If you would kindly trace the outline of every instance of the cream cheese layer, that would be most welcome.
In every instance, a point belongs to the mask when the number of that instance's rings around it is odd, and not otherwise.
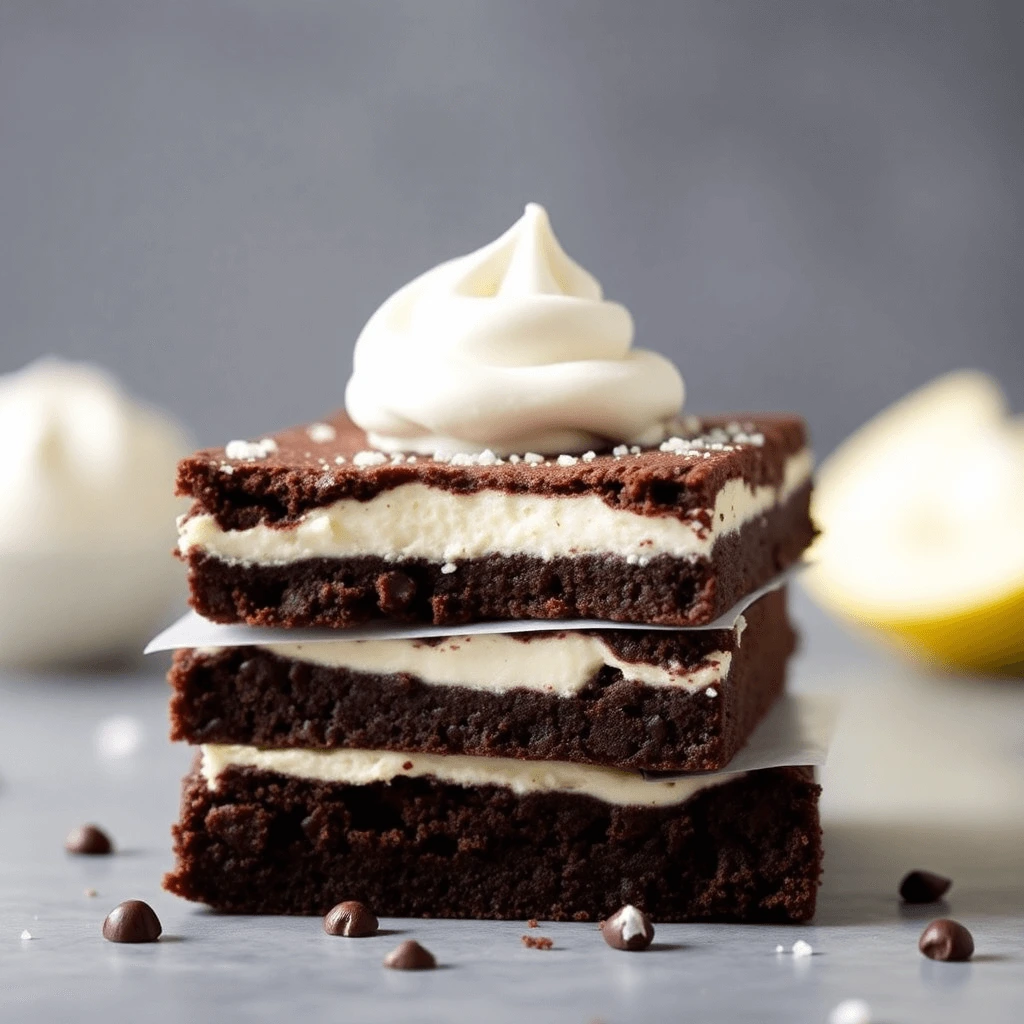
[[[740,477],[729,480],[718,492],[708,528],[696,521],[665,516],[646,516],[611,508],[597,495],[556,498],[488,490],[470,494],[459,494],[413,482],[380,493],[367,502],[347,498],[309,512],[294,525],[283,527],[262,524],[242,530],[221,530],[212,515],[199,513],[179,523],[179,549],[184,555],[196,550],[230,563],[281,565],[313,558],[375,556],[390,561],[420,558],[449,565],[456,572],[458,561],[496,555],[526,555],[545,559],[592,554],[614,555],[642,563],[659,555],[696,559],[709,557],[717,538],[734,532],[783,502],[811,479],[814,461],[807,448],[786,460],[782,485],[752,487]]]
[[[335,668],[376,675],[409,674],[428,684],[453,686],[500,694],[513,689],[526,689],[566,697],[579,693],[605,666],[620,670],[625,680],[651,686],[674,687],[692,692],[718,685],[729,676],[732,654],[728,651],[711,651],[699,665],[690,668],[677,662],[654,664],[622,660],[598,635],[568,632],[547,636],[519,639],[505,633],[447,637],[436,645],[419,640],[380,640],[269,644],[265,648],[280,657]]]
[[[453,756],[356,749],[313,750],[309,749],[264,749],[250,746],[213,744],[202,746],[201,771],[208,785],[216,790],[220,775],[230,767],[247,768],[314,781],[356,786],[390,782],[399,777],[430,777],[442,783],[465,787],[502,786],[519,796],[535,793],[555,792],[589,796],[612,805],[658,807],[681,804],[702,790],[736,779],[738,774],[707,775],[648,782],[640,774],[609,768],[550,761],[538,761],[458,755]]]

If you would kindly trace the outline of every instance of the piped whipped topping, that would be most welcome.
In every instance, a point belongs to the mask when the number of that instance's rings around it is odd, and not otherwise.
[[[355,346],[354,372],[346,391],[347,412],[368,434],[374,448],[423,454],[490,451],[499,455],[527,451],[546,454],[579,453],[616,443],[652,445],[665,440],[684,401],[684,383],[674,365],[656,353],[632,348],[634,325],[626,307],[604,299],[600,283],[566,255],[554,234],[544,208],[529,203],[522,218],[492,244],[427,271],[386,300],[366,324]]]

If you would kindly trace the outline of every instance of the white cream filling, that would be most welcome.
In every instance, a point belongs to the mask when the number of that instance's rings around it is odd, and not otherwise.
[[[526,554],[544,559],[585,554],[612,554],[639,561],[660,555],[694,559],[708,557],[718,537],[735,531],[785,501],[811,478],[814,457],[805,449],[786,460],[782,485],[751,487],[741,478],[730,479],[717,494],[709,530],[695,520],[646,516],[611,508],[597,495],[561,498],[487,490],[471,494],[459,494],[413,482],[380,493],[367,502],[347,498],[305,514],[294,527],[280,528],[262,524],[244,530],[222,530],[210,514],[199,514],[179,524],[179,550],[184,554],[195,548],[229,563],[284,564],[317,557],[377,556],[390,561],[419,558],[456,565],[459,560],[496,555]]]
[[[675,687],[691,691],[719,685],[728,677],[732,656],[727,650],[709,653],[703,663],[690,669],[679,663],[660,665],[624,661],[598,636],[570,632],[524,641],[500,634],[449,637],[434,645],[418,640],[380,640],[277,644],[268,644],[265,648],[280,657],[359,672],[381,674],[408,673],[429,684],[453,686],[495,693],[521,688],[567,697],[576,694],[605,666],[621,670],[626,680],[652,686]]]
[[[387,783],[398,777],[432,777],[441,782],[466,787],[494,785],[506,787],[517,795],[542,792],[562,792],[593,797],[609,804],[655,807],[680,804],[702,790],[738,778],[739,774],[694,776],[663,781],[647,781],[639,774],[610,768],[551,761],[538,761],[458,755],[440,755],[352,749],[317,750],[305,749],[263,749],[249,746],[212,744],[202,746],[201,771],[209,787],[216,790],[218,778],[229,767],[248,768],[322,782],[355,785]]]

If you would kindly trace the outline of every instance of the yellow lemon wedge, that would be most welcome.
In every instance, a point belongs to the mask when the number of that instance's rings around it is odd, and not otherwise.
[[[820,467],[812,512],[822,533],[809,555],[812,566],[803,578],[812,595],[836,613],[869,628],[908,651],[954,668],[984,671],[1018,670],[1024,666],[1024,418],[1010,418],[999,384],[983,373],[964,370],[945,375],[898,401],[852,435]]]

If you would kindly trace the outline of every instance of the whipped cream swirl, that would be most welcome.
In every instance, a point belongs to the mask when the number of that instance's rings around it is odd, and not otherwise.
[[[683,404],[684,384],[673,364],[656,353],[631,348],[635,327],[626,307],[604,299],[600,283],[565,254],[553,232],[545,209],[529,203],[522,218],[496,241],[466,256],[443,263],[413,280],[384,302],[367,323],[355,345],[354,372],[346,391],[347,411],[377,449],[431,454],[491,450],[499,455],[530,451],[546,454],[572,453],[616,443],[653,444],[663,440]]]

